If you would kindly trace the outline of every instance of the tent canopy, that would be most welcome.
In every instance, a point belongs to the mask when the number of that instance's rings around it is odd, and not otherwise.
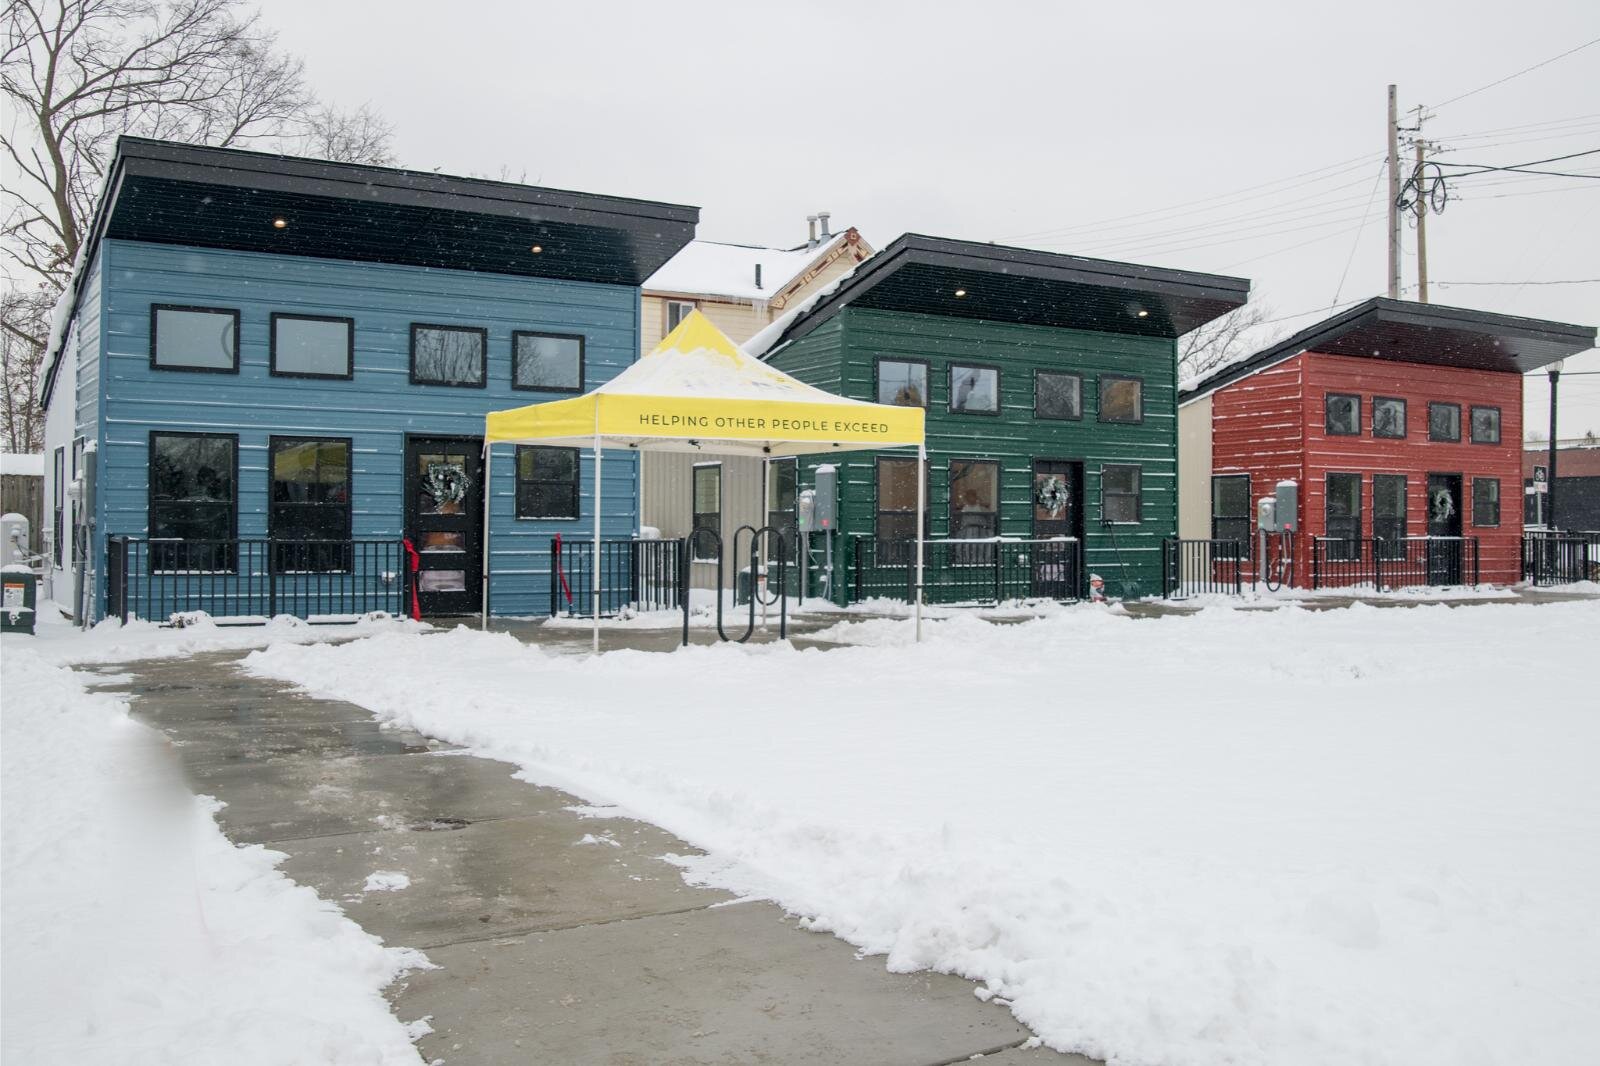
[[[486,444],[506,442],[568,447],[593,445],[598,437],[602,447],[775,457],[916,445],[924,443],[924,409],[878,404],[839,397],[806,384],[746,354],[699,311],[694,311],[651,352],[607,383],[582,396],[490,413],[486,423]]]

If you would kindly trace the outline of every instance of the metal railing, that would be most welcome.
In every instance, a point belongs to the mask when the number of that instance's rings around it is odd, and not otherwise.
[[[1527,531],[1522,538],[1522,578],[1537,586],[1547,586],[1587,580],[1600,580],[1600,533],[1581,531]]]
[[[1480,579],[1479,544],[1477,537],[1416,536],[1397,539],[1314,537],[1311,543],[1311,585],[1312,589],[1370,587],[1379,591],[1407,587],[1477,585]]]
[[[1075,538],[1025,540],[995,539],[952,539],[924,541],[923,602],[930,604],[993,604],[1027,599],[1076,600],[1082,597],[1084,585],[1081,545]],[[873,537],[855,537],[849,553],[851,569],[845,588],[849,602],[858,603],[878,596],[911,602],[915,595],[915,540],[879,540]]]
[[[291,541],[270,539],[186,540],[115,536],[108,538],[106,595],[108,616],[127,621],[134,619],[168,622],[178,615],[203,612],[221,624],[257,624],[283,614],[314,622],[352,621],[371,612],[403,613],[407,575],[400,538],[355,539],[344,541]]]
[[[1177,599],[1206,594],[1241,594],[1247,572],[1254,581],[1250,544],[1238,540],[1169,538],[1162,542],[1162,594],[1164,598]]]
[[[678,539],[616,539],[601,541],[599,559],[600,593],[600,615],[611,618],[625,609],[644,611],[680,610],[685,598],[685,541]],[[591,539],[565,540],[558,536],[551,539],[549,613],[586,617],[592,615],[594,599],[595,545]]]

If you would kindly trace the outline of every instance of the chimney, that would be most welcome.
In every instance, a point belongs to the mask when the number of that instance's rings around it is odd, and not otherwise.
[[[824,241],[831,239],[832,235],[829,230],[829,221],[831,213],[826,211],[818,212],[821,229],[821,239]]]
[[[757,289],[762,289],[762,264],[758,261],[754,266],[754,284]]]
[[[808,230],[808,238],[807,247],[814,247],[818,244],[817,231],[817,226],[818,216],[814,214],[807,216]]]

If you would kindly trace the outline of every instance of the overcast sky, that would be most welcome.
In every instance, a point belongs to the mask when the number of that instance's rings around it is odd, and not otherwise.
[[[1402,109],[1431,105],[1424,133],[1448,149],[1438,160],[1507,165],[1600,148],[1600,43],[1479,92],[1472,91],[1600,37],[1600,4],[1592,0],[1462,0],[1422,6],[1367,2],[1310,4],[986,2],[594,2],[389,0],[380,6],[312,0],[266,0],[262,12],[326,98],[348,105],[370,100],[397,125],[397,150],[405,166],[525,178],[530,183],[699,205],[702,238],[787,246],[805,238],[805,215],[824,208],[880,246],[906,230],[1246,276],[1286,331],[1305,326],[1338,304],[1380,293],[1387,282],[1381,168],[1387,83],[1398,82]],[[1540,284],[1600,278],[1600,180],[1499,174],[1452,183],[1456,198],[1428,228],[1433,302],[1600,325],[1600,284]],[[1563,378],[1561,436],[1600,428],[1600,374]],[[1541,375],[1526,389],[1530,424],[1545,427],[1548,398]],[[1600,175],[1600,154],[1549,164],[1549,169]],[[1568,370],[1600,371],[1600,352],[1568,361]],[[1413,231],[1407,228],[1406,283],[1415,282]]]

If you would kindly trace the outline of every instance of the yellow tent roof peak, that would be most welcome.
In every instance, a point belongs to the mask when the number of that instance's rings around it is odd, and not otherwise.
[[[673,351],[688,352],[706,350],[722,355],[736,363],[741,362],[746,358],[739,347],[704,314],[696,308],[680,322],[660,343],[649,356],[663,355]]]

